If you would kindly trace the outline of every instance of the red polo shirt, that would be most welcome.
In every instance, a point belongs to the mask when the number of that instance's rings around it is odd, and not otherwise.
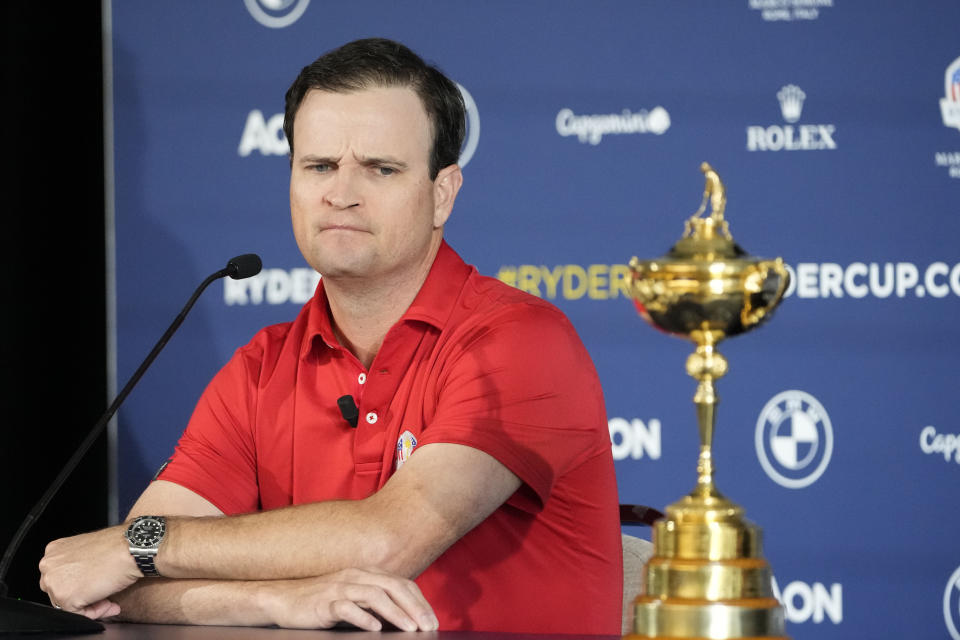
[[[293,322],[264,328],[216,375],[202,396],[171,461],[159,478],[187,487],[230,514],[333,499],[361,499],[378,490],[417,447],[432,442],[458,443],[480,449],[500,461],[523,481],[522,487],[500,508],[436,559],[416,580],[438,617],[441,629],[490,630],[513,632],[620,634],[622,566],[615,476],[601,387],[589,356],[566,317],[550,304],[478,273],[444,243],[424,284],[410,308],[389,331],[369,370],[338,343],[333,333],[322,282]],[[361,409],[358,428],[351,428],[339,413],[337,398],[351,393]]]

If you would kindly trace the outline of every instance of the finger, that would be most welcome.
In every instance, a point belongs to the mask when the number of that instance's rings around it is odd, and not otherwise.
[[[378,619],[355,603],[349,600],[335,600],[330,602],[329,609],[330,616],[333,621],[343,621],[365,630],[372,631],[381,631],[382,625]]]
[[[438,622],[435,614],[431,606],[415,582],[389,574],[380,574],[375,577],[374,583],[382,588],[399,607],[415,621],[420,630],[431,631],[438,629]]]
[[[411,580],[406,579],[376,568],[348,569],[337,573],[336,578],[348,583],[372,585],[378,587],[389,594],[393,600],[416,624],[421,630],[428,631],[437,630],[439,625],[435,613],[416,583]]]
[[[417,619],[413,617],[384,590],[378,586],[362,584],[345,585],[343,591],[347,598],[361,606],[374,612],[398,628],[405,631],[416,631],[419,626]]]
[[[59,609],[61,608],[57,601],[52,593],[48,591],[48,588],[43,579],[41,577],[40,584],[40,590],[47,594],[49,600],[52,607]]]
[[[405,600],[411,600],[410,604],[422,609],[427,613],[433,614],[432,608],[415,582],[377,568],[372,567],[365,569],[347,569],[337,573],[336,577],[348,583],[369,584],[380,587],[392,594]]]
[[[98,619],[105,619],[114,617],[119,615],[121,611],[120,606],[116,603],[109,601],[107,601],[103,611],[98,614]]]
[[[92,619],[100,619],[114,616],[120,614],[120,606],[113,602],[108,600],[102,600],[79,610],[78,613]]]
[[[428,613],[432,615],[434,613],[432,607],[416,583],[411,580],[406,580],[404,585],[416,603]]]

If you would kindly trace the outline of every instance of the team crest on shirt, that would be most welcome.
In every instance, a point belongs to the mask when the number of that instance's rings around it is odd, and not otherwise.
[[[410,456],[418,443],[417,439],[411,431],[405,430],[398,439],[396,449],[397,453],[395,467],[397,471]]]

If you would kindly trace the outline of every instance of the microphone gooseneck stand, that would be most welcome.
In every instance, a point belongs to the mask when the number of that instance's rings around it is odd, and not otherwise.
[[[104,429],[117,410],[181,324],[196,301],[206,288],[214,281],[228,276],[234,279],[243,279],[256,275],[262,268],[261,259],[255,254],[245,254],[231,259],[226,267],[207,277],[194,292],[184,307],[74,453],[53,482],[21,524],[8,546],[0,563],[0,635],[36,633],[92,633],[104,631],[103,625],[84,616],[36,603],[7,597],[8,588],[4,580],[17,550],[25,536]]]

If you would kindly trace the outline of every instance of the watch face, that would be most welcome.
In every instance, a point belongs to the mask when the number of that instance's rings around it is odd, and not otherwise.
[[[163,520],[157,518],[145,517],[134,522],[129,529],[127,536],[132,545],[139,547],[151,547],[157,545],[163,537],[165,530],[165,524]]]

